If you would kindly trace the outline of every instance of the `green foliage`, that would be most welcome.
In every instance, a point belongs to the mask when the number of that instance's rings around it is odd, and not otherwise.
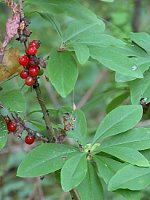
[[[86,63],[88,61],[90,54],[89,49],[86,45],[80,44],[78,44],[74,43],[73,46],[76,56],[78,61],[81,65]]]
[[[98,39],[100,39],[101,35],[101,33],[103,33],[105,29],[105,25],[102,20],[98,20],[94,23],[90,23],[80,22],[75,20],[69,25],[64,34],[64,38],[63,40],[66,44],[67,42],[71,43],[75,43],[77,44],[79,43],[88,45],[91,44],[96,44],[98,43]],[[94,37],[91,38],[90,36],[94,34],[95,37],[96,35],[96,38]]]
[[[142,79],[138,79],[130,82],[129,85],[131,92],[131,100],[132,104],[139,104],[141,98],[146,98],[148,101],[149,103],[150,96],[149,85],[150,85],[149,81],[149,77],[150,73],[148,70],[144,75],[144,78]]]
[[[27,7],[28,12],[29,10],[33,12],[34,11],[39,11],[44,13],[46,12],[51,13],[56,15],[56,14],[60,13],[67,14],[67,15],[77,19],[82,20],[86,22],[93,22],[97,21],[97,16],[91,11],[85,7],[81,5],[78,1],[74,0],[70,1],[71,0],[65,0],[65,2],[63,2],[60,0],[47,0],[43,1],[37,0],[33,0],[32,2],[29,0],[28,0],[24,3],[28,6]]]
[[[2,90],[2,92],[0,92],[0,98],[1,102],[3,102],[5,106],[16,111],[25,111],[26,105],[25,99],[23,95],[20,91],[21,90],[11,90],[5,91],[7,90]]]
[[[132,77],[141,78],[143,77],[143,75],[140,69],[137,66],[136,70],[133,70],[133,67],[136,66],[136,59],[134,58],[130,58],[122,53],[123,52],[118,51],[116,47],[112,47],[110,45],[108,49],[108,47],[90,47],[90,53],[92,58],[95,59],[106,67],[107,67],[112,70],[124,75]]]
[[[108,188],[111,191],[113,191],[120,188],[125,189],[136,190],[140,190],[148,186],[149,184],[150,172],[150,168],[140,168],[135,166],[129,165],[127,165],[118,171],[111,179],[109,183]]]
[[[70,146],[65,145],[51,144],[42,144],[29,153],[19,167],[17,173],[18,176],[25,177],[30,177],[41,176],[55,171],[61,169],[65,161],[66,158],[67,160],[69,155],[70,156],[77,151],[76,149]]]
[[[102,139],[111,136],[116,135],[120,133],[130,129],[134,127],[140,120],[142,116],[142,108],[141,106],[127,105],[125,106],[121,106],[110,112],[103,120],[100,124],[98,128],[94,137],[93,142],[94,144],[98,139]]]
[[[87,138],[87,124],[86,119],[84,113],[80,110],[75,110],[73,113],[73,117],[75,121],[74,120],[74,125],[73,130],[71,130],[67,133],[68,137],[74,138],[76,140],[82,144],[84,144],[85,145],[87,141],[86,142]]]
[[[131,40],[146,51],[148,53],[150,53],[150,41],[149,43],[150,39],[150,35],[146,33],[142,32],[138,33],[131,33],[130,36]]]
[[[103,200],[104,198],[102,185],[100,180],[96,173],[93,165],[89,162],[88,163],[88,170],[86,176],[79,186],[77,187],[77,191],[79,195],[81,200],[92,200],[90,199],[95,200],[99,199]],[[86,191],[85,193],[85,189],[86,187]]]
[[[150,129],[148,128],[136,128],[125,132],[112,137],[111,136],[111,140],[104,141],[101,146],[102,148],[109,147],[127,147],[132,148],[138,150],[142,150],[149,149],[150,147]]]
[[[76,64],[74,59],[71,54],[72,53],[66,52],[61,52],[53,51],[49,60],[48,67],[48,77],[49,77],[51,82],[57,91],[62,97],[66,97],[73,89],[75,85],[76,79],[77,81],[78,72]]]
[[[3,149],[6,144],[7,140],[7,135],[8,131],[6,129],[6,125],[1,115],[0,118],[0,150]]]
[[[105,147],[107,148],[102,148],[101,151],[109,154],[117,158],[119,158],[119,159],[134,165],[145,167],[149,167],[150,165],[147,159],[140,153],[136,150],[131,148],[125,147]]]
[[[31,1],[27,0],[24,2],[25,8],[25,15],[31,17],[32,24],[32,28],[37,30],[35,35],[38,39],[39,35],[45,43],[39,53],[44,54],[51,52],[45,72],[47,78],[45,82],[45,77],[38,79],[40,84],[41,90],[44,100],[40,99],[46,105],[50,120],[51,125],[54,131],[54,138],[57,143],[47,143],[41,144],[29,152],[18,167],[17,177],[36,177],[54,173],[59,176],[57,181],[61,184],[63,191],[68,192],[73,189],[77,192],[80,200],[90,200],[107,199],[106,190],[113,191],[128,200],[141,199],[141,191],[150,185],[150,158],[149,154],[150,146],[150,128],[140,127],[135,127],[141,120],[144,121],[143,110],[139,100],[144,97],[146,109],[150,100],[149,84],[150,48],[150,35],[144,32],[138,33],[131,33],[131,26],[124,23],[129,20],[127,10],[121,8],[123,2],[108,4],[106,3],[114,0],[107,0],[95,1],[95,10],[101,11],[105,18],[114,23],[118,28],[114,27],[108,23],[104,23],[102,19],[89,9],[91,5],[90,1],[64,0],[43,0],[45,1],[35,0]],[[9,110],[14,111],[20,114],[28,128],[38,131],[42,136],[36,140],[47,137],[47,133],[44,121],[43,113],[43,109],[39,109],[35,92],[31,86],[30,88],[22,87],[23,83],[16,78],[5,83],[1,83],[0,94],[0,101],[10,110],[1,108],[0,127],[0,150],[5,147],[7,140],[6,124],[1,116],[8,115],[12,120],[14,116],[10,114]],[[21,188],[19,184],[23,187],[22,181],[13,187]],[[102,119],[97,129],[97,120]],[[86,102],[81,109],[79,109],[82,102]],[[71,107],[71,104],[76,105],[77,109]],[[17,130],[15,135],[19,134],[19,126]],[[102,73],[102,77],[97,76],[98,73]],[[69,116],[70,118],[66,120],[64,116]],[[24,139],[24,133],[19,136]],[[113,8],[109,13],[109,6]],[[32,108],[26,107],[27,105],[31,105]],[[149,114],[146,110],[147,117],[149,118]],[[87,124],[92,129],[87,129]],[[53,198],[58,200],[58,195]],[[120,34],[120,30],[126,32]],[[0,168],[0,174],[4,172]],[[15,160],[14,165],[19,163]],[[108,73],[103,75],[103,71]],[[132,98],[130,102],[128,97]],[[124,39],[120,38],[124,35]],[[66,130],[67,124],[69,128]]]
[[[68,160],[67,160],[62,168],[61,173],[61,181],[62,189],[66,192],[67,192],[79,185],[82,181],[86,175],[87,171],[87,165],[86,154],[84,153],[77,153]]]
[[[116,174],[115,173],[125,165],[127,165],[120,162],[110,158],[102,156],[96,155],[95,157],[94,155],[94,160],[95,160],[98,172],[99,177],[100,177],[104,180],[107,185],[108,183],[111,178],[112,177]]]

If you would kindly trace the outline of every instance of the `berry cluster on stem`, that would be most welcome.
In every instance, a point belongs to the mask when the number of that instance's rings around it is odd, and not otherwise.
[[[21,56],[19,59],[19,64],[23,66],[23,70],[20,73],[20,77],[23,79],[25,79],[25,83],[27,86],[31,86],[35,85],[37,78],[40,74],[40,71],[39,60],[36,55],[37,51],[40,46],[40,42],[37,40],[33,40],[33,41],[29,43],[28,47],[26,49],[26,55]]]

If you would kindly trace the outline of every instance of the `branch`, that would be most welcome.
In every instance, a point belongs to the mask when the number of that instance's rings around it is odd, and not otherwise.
[[[73,188],[70,192],[71,198],[73,200],[79,200],[79,198],[74,189]]]
[[[0,114],[3,118],[6,123],[8,122],[6,121],[12,120],[10,119],[12,118],[17,125],[17,131],[14,133],[16,136],[21,138],[22,133],[24,130],[28,132],[27,133],[38,138],[44,142],[49,142],[49,139],[46,137],[45,137],[39,133],[39,132],[32,129],[28,127],[29,126],[25,123],[27,122],[23,120],[18,114],[19,113],[14,113],[10,112],[9,114],[11,117],[11,118],[7,115],[8,116],[6,116],[0,112]],[[5,108],[1,102],[0,103],[0,109],[6,109],[8,108]]]
[[[91,87],[82,98],[78,104],[77,103],[77,108],[80,108],[86,104],[86,103],[90,98],[99,84],[103,82],[106,78],[108,73],[108,70],[105,69],[101,72],[100,73],[96,79]]]
[[[48,135],[50,142],[54,142],[54,131],[52,127],[48,111],[46,107],[42,97],[41,95],[41,91],[39,85],[38,81],[34,87],[36,93],[37,99],[41,108],[43,115],[43,116],[45,123]]]
[[[54,142],[54,131],[52,127],[48,111],[43,100],[41,94],[41,92],[37,78],[36,81],[35,85],[33,85],[33,87],[36,93],[37,98],[43,114],[43,116],[45,123],[48,135],[49,140],[50,142]],[[21,20],[25,20],[24,15],[23,4],[23,0],[19,0],[20,10]],[[27,40],[30,35],[29,33],[29,35],[24,42],[25,51],[26,51],[27,45]],[[26,27],[27,25],[28,27],[28,22],[26,26],[24,26],[24,30]]]

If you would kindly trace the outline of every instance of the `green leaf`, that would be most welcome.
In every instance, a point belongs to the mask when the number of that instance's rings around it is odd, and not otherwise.
[[[6,144],[7,140],[8,132],[6,128],[6,124],[3,119],[1,115],[0,116],[0,150],[3,149]]]
[[[82,181],[85,177],[87,172],[87,163],[86,154],[84,153],[76,153],[76,155],[75,155],[65,162],[65,163],[61,171],[61,181],[62,189],[66,192],[70,191],[73,188],[77,187]]]
[[[89,49],[86,45],[78,44],[73,44],[73,47],[75,51],[76,56],[78,60],[78,61],[81,65],[86,63],[88,60],[90,55],[89,50]]]
[[[92,29],[92,32],[89,32],[89,31],[82,34],[78,35],[79,36],[75,38],[69,43],[83,44],[95,46],[104,47],[112,46],[123,47],[125,46],[125,43],[122,41],[112,36],[100,33],[100,30]]]
[[[7,90],[2,90],[2,92],[0,92],[0,99],[1,101],[4,105],[5,106],[11,109],[12,109],[17,112],[18,111],[25,111],[26,106],[25,99],[21,92],[18,90],[13,90],[5,91]]]
[[[109,191],[113,191],[121,188],[124,189],[137,190],[141,190],[148,186],[150,183],[150,168],[143,168],[131,165],[127,165],[121,169],[113,176],[109,182],[108,187]]]
[[[149,149],[150,147],[150,128],[136,128],[112,137],[108,140],[103,142],[101,146],[102,148],[105,147],[116,147],[114,146],[123,147],[127,147],[132,148],[138,150],[142,150]]]
[[[80,22],[75,20],[71,23],[70,24],[66,30],[64,34],[64,41],[66,44],[69,40],[71,44],[72,42],[76,43],[80,43],[89,44],[89,38],[91,42],[90,36],[91,37],[94,38],[95,33],[97,35],[98,35],[105,31],[105,25],[102,20],[98,20],[94,23],[85,23],[80,21]]]
[[[52,24],[58,34],[61,39],[62,42],[63,39],[61,38],[63,38],[61,29],[59,24],[53,16],[52,16],[48,13],[37,12],[41,17]]]
[[[142,106],[134,105],[123,105],[125,106],[120,106],[115,109],[109,113],[108,114],[102,121],[99,126],[94,137],[93,142],[94,144],[98,139],[102,139],[111,136],[116,135],[120,133],[128,130],[132,128],[139,122],[141,118],[143,113]]]
[[[127,92],[125,92],[121,94],[114,98],[108,105],[106,109],[107,114],[108,113],[114,109],[122,103],[123,103],[123,102],[129,95],[129,93]]]
[[[64,34],[64,42],[69,42],[69,46],[71,44],[73,45],[74,43],[77,44],[91,45],[98,46],[106,47],[107,46],[113,46],[124,47],[125,45],[126,44],[122,41],[112,36],[104,34],[101,33],[103,33],[105,29],[105,24],[103,23],[104,22],[100,20],[95,23],[89,23],[87,24],[82,22],[76,21],[72,22],[68,27]]]
[[[142,153],[149,161],[150,163],[150,149],[145,149],[147,150],[142,151]]]
[[[78,76],[78,72],[76,64],[74,59],[70,53],[66,51],[62,52],[53,51],[51,54],[51,56],[48,63],[48,76],[52,84],[60,95],[63,97],[65,97],[72,91],[74,87]]]
[[[17,176],[24,177],[32,177],[41,176],[55,171],[61,169],[64,164],[66,159],[67,159],[74,153],[78,151],[74,148],[70,146],[61,144],[42,144],[34,149],[29,153],[27,155],[20,165],[17,171]]]
[[[100,47],[90,46],[90,54],[93,59],[95,59],[106,67],[121,74],[132,77],[141,78],[143,77],[143,75],[140,69],[136,64],[136,62],[137,62],[135,58],[130,58],[122,53],[118,51],[117,52],[117,48],[109,46],[109,48],[107,47]]]
[[[94,166],[89,162],[88,163],[88,171],[85,178],[84,179],[78,187],[76,188],[78,193],[80,197],[80,200],[99,200],[97,199],[103,200],[104,198],[102,185],[100,180],[96,173]]]
[[[142,48],[148,53],[150,53],[150,35],[144,32],[139,32],[141,33],[130,33],[130,36],[131,40],[137,44]]]
[[[74,127],[73,130],[71,130],[67,133],[68,137],[74,138],[76,140],[80,142],[85,145],[86,144],[87,128],[87,124],[85,116],[83,112],[81,111],[83,110],[78,110],[78,109],[74,111],[73,116],[75,119],[74,123]]]
[[[126,200],[136,200],[134,199],[138,200],[141,200],[142,196],[142,193],[139,191],[133,191],[126,189],[120,189],[114,192],[121,194],[125,199]]]
[[[141,55],[137,55],[135,59],[136,59],[136,65],[140,67],[139,68],[141,71],[143,73],[149,69],[150,63],[150,56],[148,55],[141,57]],[[120,73],[116,72],[115,76],[115,80],[118,82],[126,82],[131,81],[136,79],[136,77],[127,76]],[[127,56],[131,56],[133,55],[129,55]],[[119,50],[121,50],[120,48]]]
[[[26,0],[25,3],[27,11],[31,10],[29,11],[33,12],[34,11],[44,12],[42,13],[48,12],[48,13],[57,15],[62,13],[69,16],[73,17],[73,18],[81,20],[87,22],[94,22],[98,20],[96,15],[91,11],[89,9],[82,5],[76,0],[64,0],[66,1],[58,0],[45,0],[43,1],[39,0],[35,0],[29,1],[31,0]]]
[[[131,100],[132,104],[138,104],[140,103],[140,99],[143,98],[147,98],[149,102],[150,100],[150,82],[149,80],[150,76],[150,72],[148,71],[144,74],[144,78],[140,79],[136,79],[136,80],[130,82],[129,85],[131,93]]]
[[[149,161],[138,151],[134,149],[126,147],[121,147],[115,146],[117,147],[110,147],[102,148],[101,151],[109,154],[118,158],[123,161],[127,162],[134,165],[145,167],[150,167]]]
[[[136,77],[132,77],[125,75],[124,75],[120,73],[116,72],[115,75],[115,81],[118,82],[126,82],[131,81],[136,79]]]
[[[95,161],[97,166],[98,174],[105,182],[107,185],[109,181],[114,174],[120,169],[124,166],[127,164],[125,164],[120,162],[103,156],[95,155],[94,157],[94,161]]]

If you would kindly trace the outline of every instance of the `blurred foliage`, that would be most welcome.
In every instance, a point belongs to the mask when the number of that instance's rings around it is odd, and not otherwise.
[[[39,200],[38,195],[41,191],[44,193],[44,200],[61,200],[70,198],[68,194],[63,193],[56,179],[51,174],[45,177],[39,187],[39,179],[34,178],[32,179],[24,179],[16,177],[16,169],[26,152],[30,151],[30,147],[26,147],[20,139],[15,139],[10,136],[8,143],[4,150],[0,152],[0,200],[25,200],[34,193],[35,196],[31,199]],[[129,97],[129,91],[126,83],[115,83],[115,73],[109,70],[104,80],[95,87],[87,102],[82,107],[82,109],[85,113],[88,120],[89,134],[92,134],[95,130],[95,125],[97,128],[98,123],[106,113],[124,102],[130,103]],[[103,20],[106,25],[106,31],[120,39],[125,39],[128,37],[129,33],[133,31],[132,21],[137,19],[133,19],[133,16],[135,5],[133,0],[115,0],[113,3],[109,3],[97,0],[80,0],[82,4],[92,10],[99,18]],[[98,76],[103,75],[103,67],[96,62],[89,61],[79,68],[79,76],[74,91],[66,98],[62,98],[56,93],[54,88],[47,82],[45,77],[41,78],[40,82],[42,86],[42,94],[49,109],[55,108],[59,109],[60,105],[65,106],[72,107],[73,103],[78,104],[86,93],[93,85]],[[39,53],[40,56],[46,56],[50,54],[53,46],[59,48],[61,41],[57,34],[56,27],[61,27],[62,33],[71,21],[71,17],[59,13],[55,16],[58,23],[54,27],[53,20],[51,17],[47,20],[43,19],[39,13],[30,13],[27,6],[25,7],[27,16],[31,21],[30,29],[32,30],[32,34],[31,39],[39,39],[42,44]],[[32,113],[31,112],[40,109],[34,93],[31,88],[23,87],[23,81],[16,77],[8,81],[6,81],[0,84],[4,91],[13,88],[14,90],[20,88],[24,97],[22,103],[18,106],[13,97],[18,94],[8,94],[7,98],[12,98],[12,105],[8,106],[12,109],[19,111],[22,109],[24,112],[23,117],[29,120],[31,117],[35,124],[43,125],[42,117],[40,112]],[[139,21],[139,31],[150,33],[150,28],[149,24],[150,18],[150,0],[141,1]],[[0,1],[0,41],[4,40],[5,32],[5,25],[7,18],[10,14],[10,12],[5,4]],[[113,193],[108,194],[105,190],[105,195],[107,200],[119,200],[124,199],[120,196]],[[148,188],[142,192],[142,200],[150,200],[150,189]],[[22,54],[24,50],[21,44],[20,44],[14,39],[12,43],[8,46],[13,47],[18,47],[20,50],[20,54]],[[0,98],[5,98],[2,94],[0,90]],[[148,113],[144,118],[148,118],[150,114]]]

